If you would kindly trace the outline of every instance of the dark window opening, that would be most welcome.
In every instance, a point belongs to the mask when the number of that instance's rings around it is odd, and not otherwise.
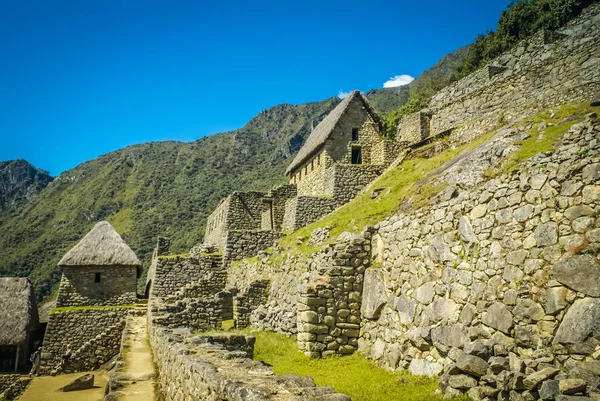
[[[352,164],[362,164],[362,153],[361,148],[352,148],[352,152],[351,161]]]
[[[354,141],[358,141],[359,139],[359,128],[353,128],[352,131],[352,140]]]
[[[101,273],[95,273],[95,283],[100,283],[101,281]]]

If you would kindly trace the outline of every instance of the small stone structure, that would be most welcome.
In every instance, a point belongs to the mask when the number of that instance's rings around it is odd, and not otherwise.
[[[190,399],[221,399],[235,401],[251,400],[264,401],[275,399],[283,401],[350,401],[350,397],[337,393],[331,387],[316,387],[312,378],[293,375],[276,376],[270,368],[261,362],[252,360],[254,337],[235,335],[192,336],[189,330],[174,330],[151,324],[149,329],[150,341],[159,372],[160,390],[168,400],[179,401]]]
[[[90,232],[58,262],[63,274],[61,281],[57,301],[57,307],[74,306],[80,306],[125,305],[135,303],[136,297],[137,278],[141,272],[141,264],[137,257],[116,232],[108,222],[103,221],[96,224]]]
[[[26,278],[0,278],[0,350],[2,357],[0,361],[0,372],[22,372],[30,370],[29,357],[33,351],[36,331],[39,325],[38,313],[34,290],[30,281]],[[0,387],[0,394],[3,388]]]
[[[97,367],[118,354],[122,335],[129,307],[136,302],[136,282],[141,269],[141,264],[135,254],[127,245],[108,222],[103,221],[96,224],[86,236],[62,258],[59,264],[63,272],[57,300],[57,308],[77,306],[75,310],[61,310],[51,313],[44,340],[44,351],[42,355],[41,369],[42,373],[52,373],[60,356],[64,353],[68,343],[73,351],[72,361],[63,369],[69,371],[82,371]]]

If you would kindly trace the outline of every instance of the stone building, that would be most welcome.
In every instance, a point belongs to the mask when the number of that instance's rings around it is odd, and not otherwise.
[[[27,278],[0,278],[0,372],[15,372],[27,370],[29,366],[29,357],[35,344],[35,333],[39,325],[38,314],[35,296],[32,285]]]
[[[96,224],[90,232],[58,262],[63,272],[56,307],[73,306],[125,305],[134,303],[136,299],[136,291],[137,279],[141,272],[141,264],[137,257],[108,222],[103,221]]]
[[[331,190],[328,186],[328,169],[335,164],[356,165],[383,165],[382,154],[385,140],[381,138],[383,124],[380,118],[359,91],[353,91],[316,127],[287,169],[286,174],[290,176],[290,183],[297,185],[299,195],[317,196],[322,195],[331,195]]]

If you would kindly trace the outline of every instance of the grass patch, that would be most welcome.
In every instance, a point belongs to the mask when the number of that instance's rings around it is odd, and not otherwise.
[[[130,309],[135,308],[136,304],[130,304],[126,305],[102,306],[77,306],[61,307],[53,308],[50,313],[57,313],[69,311],[95,310],[114,309]]]
[[[434,395],[434,391],[438,388],[437,378],[433,378],[411,375],[407,372],[390,372],[379,367],[373,362],[356,353],[350,356],[338,357],[331,357],[323,359],[311,359],[298,351],[295,337],[289,338],[284,335],[263,331],[251,331],[247,329],[242,332],[256,336],[257,340],[255,346],[255,359],[268,363],[277,374],[287,374],[310,375],[319,386],[331,386],[338,392],[343,393],[351,397],[353,401],[441,401],[443,397]],[[465,396],[454,400],[470,400]]]
[[[565,105],[552,112],[548,110],[540,113],[524,120],[516,127],[526,127],[532,125],[526,132],[530,137],[521,141],[519,149],[511,154],[508,159],[501,168],[488,170],[485,175],[488,179],[503,174],[509,174],[518,169],[521,164],[537,154],[547,152],[553,150],[559,138],[573,125],[583,121],[585,114],[592,112],[600,113],[600,107],[591,107],[587,101],[582,103]],[[549,124],[546,128],[538,131],[538,124],[545,122]]]
[[[366,191],[353,200],[322,219],[282,238],[279,242],[283,248],[296,248],[300,253],[308,254],[319,250],[323,245],[309,246],[306,242],[297,247],[296,242],[298,237],[309,238],[314,229],[330,226],[330,236],[327,242],[331,243],[344,231],[358,233],[366,226],[373,225],[395,213],[403,202],[408,199],[412,200],[414,206],[427,204],[430,196],[434,195],[446,186],[442,185],[432,185],[422,181],[445,163],[452,160],[460,154],[475,149],[494,135],[495,129],[472,142],[443,152],[430,158],[424,158],[406,159],[395,168],[387,172],[371,184],[369,188],[382,188],[383,190],[379,196],[374,199],[370,198],[370,191]]]
[[[120,235],[122,235],[130,230],[132,226],[132,213],[133,213],[131,208],[126,208],[121,210],[113,215],[107,218],[107,220],[114,228]]]

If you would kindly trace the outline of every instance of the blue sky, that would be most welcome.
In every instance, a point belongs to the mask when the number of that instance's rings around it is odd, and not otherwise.
[[[206,135],[239,128],[260,111],[280,103],[300,103],[323,100],[344,91],[380,88],[392,77],[405,74],[416,77],[445,54],[473,41],[477,34],[494,28],[509,0],[486,0],[409,2],[395,1],[222,1],[76,0],[30,1],[0,2],[0,160],[22,158],[56,175],[98,155],[136,143],[165,140],[192,141]]]

